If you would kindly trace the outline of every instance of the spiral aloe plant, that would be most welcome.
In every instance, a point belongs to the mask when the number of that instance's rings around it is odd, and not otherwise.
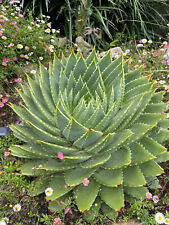
[[[169,154],[162,144],[169,136],[168,125],[169,120],[164,120],[164,111],[166,104],[162,102],[164,92],[156,92],[156,85],[146,77],[140,75],[141,68],[131,72],[127,71],[129,61],[123,62],[123,56],[112,62],[110,52],[100,59],[94,49],[86,59],[79,53],[75,55],[73,51],[67,60],[64,55],[60,61],[57,57],[49,66],[49,70],[40,64],[40,76],[36,74],[35,79],[28,78],[28,87],[22,86],[18,91],[24,102],[22,106],[10,105],[13,109],[24,121],[25,125],[11,125],[14,134],[26,144],[12,146],[11,151],[14,156],[25,158],[25,162],[21,169],[22,174],[35,177],[32,184],[32,194],[37,195],[44,192],[48,188],[53,188],[53,194],[45,198],[50,201],[49,206],[52,211],[66,206],[69,196],[73,196],[80,211],[96,215],[100,209],[105,215],[112,216],[124,206],[124,201],[136,198],[145,198],[147,190],[147,181],[161,174],[163,170],[158,163],[169,159]]]

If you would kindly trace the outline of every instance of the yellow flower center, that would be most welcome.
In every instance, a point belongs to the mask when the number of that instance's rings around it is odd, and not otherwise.
[[[162,217],[160,216],[158,216],[158,220],[162,220]]]
[[[16,210],[20,209],[18,208],[20,207],[16,206]]]

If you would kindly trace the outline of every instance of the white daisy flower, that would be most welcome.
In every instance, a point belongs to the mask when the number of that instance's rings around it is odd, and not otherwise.
[[[13,208],[14,212],[17,212],[21,210],[21,205],[20,204],[16,204],[16,206],[15,204]]]
[[[45,30],[45,33],[50,33],[50,29],[49,28]]]
[[[53,189],[51,188],[47,188],[45,191],[46,196],[51,196],[53,193]]]
[[[164,41],[163,44],[166,45],[168,44],[167,41]]]
[[[18,49],[22,49],[23,47],[23,45],[22,44],[18,44],[17,47]]]
[[[165,224],[169,224],[169,218],[165,218]]]
[[[0,223],[0,225],[7,225],[7,223],[3,220],[1,220]]]
[[[43,57],[39,57],[39,60],[43,60]]]
[[[143,44],[137,44],[137,47],[143,47]]]
[[[152,42],[152,40],[149,40],[148,43],[151,44]]]
[[[156,222],[159,224],[163,224],[165,222],[165,218],[163,214],[161,213],[156,213],[155,218]]]
[[[1,219],[7,223],[9,223],[9,218],[5,217]]]
[[[30,73],[32,74],[36,74],[37,71],[35,70],[31,70]]]
[[[142,43],[147,43],[147,39],[142,39]]]
[[[6,40],[8,38],[5,36],[0,37],[4,40]]]
[[[32,30],[32,27],[31,26],[27,26],[28,29],[31,30]]]

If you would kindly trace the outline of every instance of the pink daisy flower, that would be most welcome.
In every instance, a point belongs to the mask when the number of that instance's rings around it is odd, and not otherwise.
[[[168,49],[169,48],[169,44],[165,44],[167,45],[164,45],[164,49]]]
[[[21,82],[23,80],[20,78],[15,78],[14,81],[17,82]]]
[[[153,54],[153,57],[157,57],[158,55],[157,51],[156,53],[155,51]]]
[[[10,151],[6,151],[4,154],[5,157],[9,156],[11,153]]]
[[[61,225],[61,220],[58,216],[56,219],[55,217],[53,224],[57,225]]]
[[[88,186],[88,185],[90,181],[86,178],[84,178],[82,182],[84,186]]]
[[[25,55],[24,54],[20,54],[20,57],[23,58],[24,58]]]
[[[139,66],[140,65],[135,65],[134,67],[136,70]]]
[[[169,92],[169,86],[167,84],[165,87],[165,91],[168,92]]]
[[[153,199],[154,203],[157,203],[159,200],[158,196],[153,196]]]
[[[0,108],[4,107],[4,103],[2,102],[0,102]]]
[[[2,102],[4,103],[8,102],[8,98],[2,98]]]
[[[0,99],[4,97],[2,96],[4,95],[0,94]]]
[[[58,158],[62,160],[64,157],[62,152],[58,152],[57,155]]]
[[[9,96],[10,98],[10,94],[6,94],[7,99]]]
[[[17,56],[13,57],[13,61],[17,61],[19,59],[16,57]]]
[[[149,192],[146,193],[146,198],[148,199],[152,199],[152,194]]]
[[[3,66],[7,66],[7,63],[3,61],[2,64]]]

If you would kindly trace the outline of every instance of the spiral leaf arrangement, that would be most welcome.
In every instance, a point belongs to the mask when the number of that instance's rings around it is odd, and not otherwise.
[[[112,62],[110,52],[100,59],[94,49],[85,60],[80,52],[75,55],[73,51],[67,60],[64,55],[60,61],[56,56],[48,71],[44,66],[40,65],[40,76],[35,74],[35,79],[28,78],[28,87],[23,86],[18,91],[24,102],[21,106],[11,105],[12,109],[20,116],[25,123],[24,125],[11,125],[14,134],[26,144],[12,146],[11,151],[14,156],[25,158],[25,162],[21,169],[22,174],[35,177],[32,183],[32,195],[37,195],[44,192],[49,187],[53,189],[53,194],[45,199],[50,200],[49,207],[53,210],[66,207],[69,196],[73,196],[80,211],[97,215],[100,209],[105,215],[115,215],[124,205],[124,201],[136,198],[145,198],[147,190],[146,184],[148,180],[161,174],[163,170],[158,163],[169,159],[169,154],[162,144],[169,136],[168,125],[168,120],[164,120],[164,111],[166,104],[162,102],[164,92],[156,92],[156,84],[150,82],[148,78],[140,75],[141,68],[128,72],[128,61],[124,62],[122,56]]]

